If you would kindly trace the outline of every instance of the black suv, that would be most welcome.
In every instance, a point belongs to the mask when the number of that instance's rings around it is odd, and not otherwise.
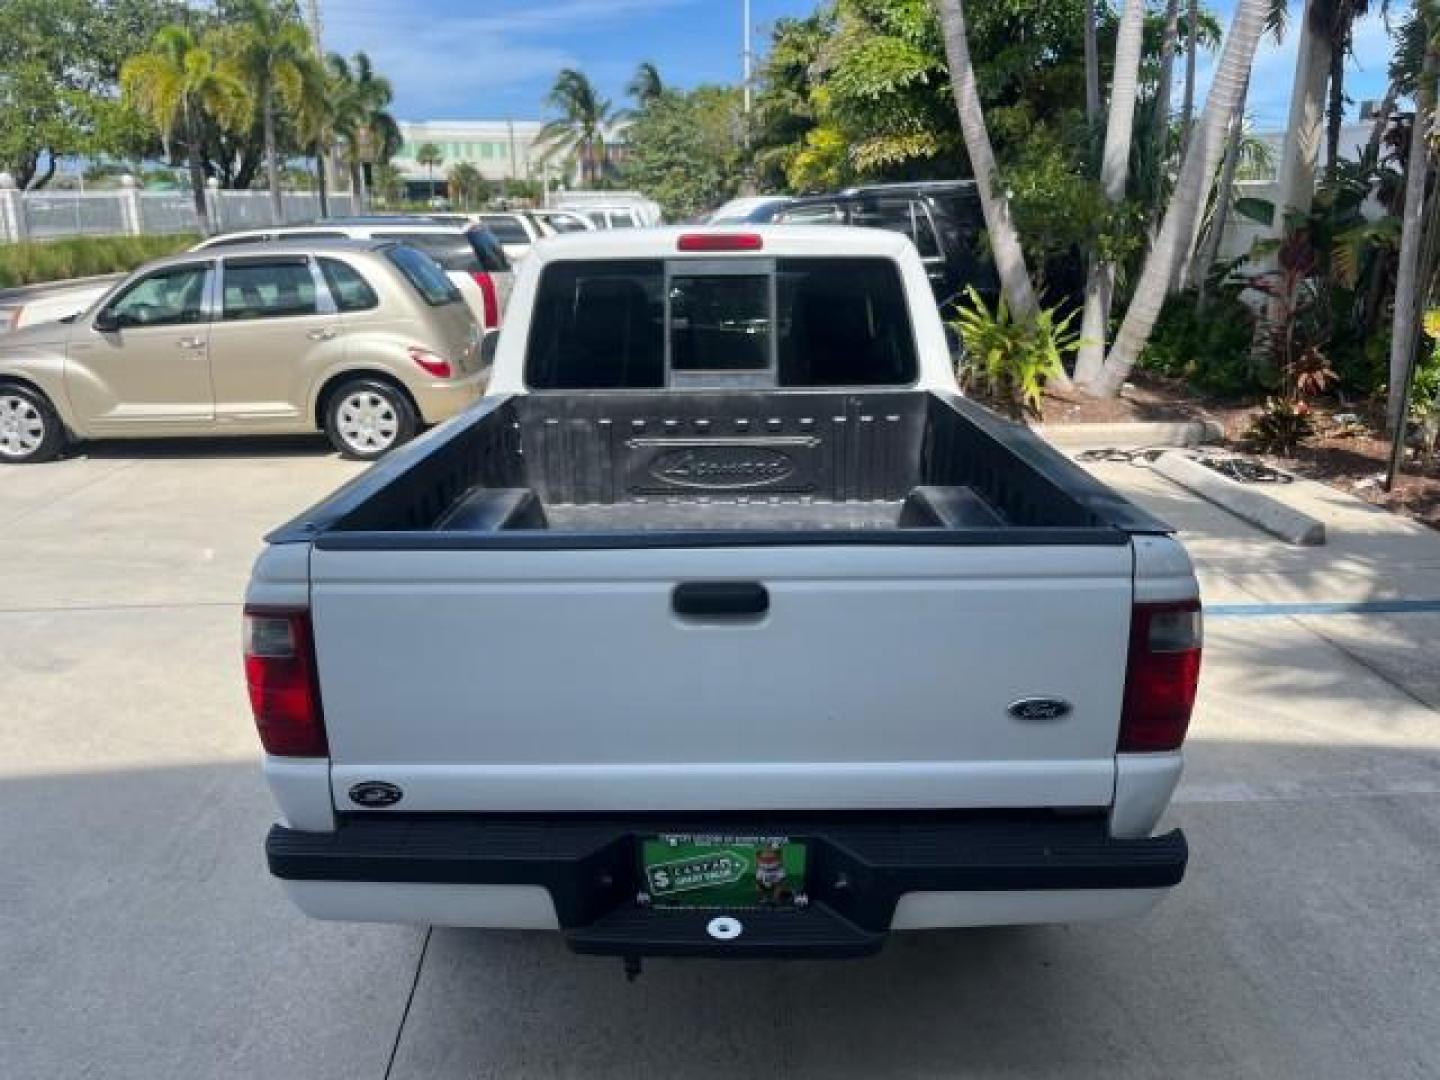
[[[907,235],[915,244],[924,263],[939,307],[946,315],[967,286],[973,286],[991,304],[1000,292],[993,264],[980,251],[980,237],[985,227],[974,180],[865,185],[849,188],[833,194],[802,197],[785,206],[775,218],[776,223],[805,224],[836,224],[887,229]]]

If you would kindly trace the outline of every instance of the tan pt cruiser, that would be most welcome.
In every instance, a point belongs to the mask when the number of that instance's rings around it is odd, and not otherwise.
[[[402,243],[338,240],[297,244],[266,243],[184,254],[146,264],[77,317],[16,331],[0,339],[0,463],[38,462],[56,457],[70,439],[299,433],[323,430],[343,455],[373,460],[413,436],[420,426],[445,420],[481,396],[488,374],[488,355],[476,320],[443,269],[427,255]]]

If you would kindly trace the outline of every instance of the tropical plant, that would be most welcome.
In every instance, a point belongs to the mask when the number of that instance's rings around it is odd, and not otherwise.
[[[494,185],[482,175],[475,166],[467,162],[459,162],[452,166],[447,174],[447,187],[452,201],[458,202],[460,208],[468,210],[472,204],[478,207],[483,206],[493,194]]]
[[[376,196],[387,204],[398,203],[405,198],[405,184],[403,175],[397,167],[387,161],[375,165],[372,171],[372,189]]]
[[[352,193],[363,200],[365,193],[365,167],[367,163],[385,164],[398,152],[403,140],[398,124],[388,109],[394,96],[389,80],[376,73],[368,55],[362,51],[348,58],[332,52],[327,58],[328,80],[335,113],[335,133],[340,143],[341,155],[349,173]]]
[[[611,102],[601,96],[589,79],[581,71],[566,67],[558,75],[546,99],[547,105],[561,113],[544,125],[536,142],[541,148],[541,161],[548,161],[557,155],[578,158],[581,184],[588,187],[596,183],[604,171],[606,163],[606,141],[609,127],[613,119]]]
[[[1390,352],[1387,426],[1396,432],[1405,422],[1407,408],[1405,398],[1409,374],[1419,342],[1420,317],[1435,267],[1421,265],[1427,231],[1431,236],[1432,260],[1434,256],[1435,213],[1426,214],[1426,193],[1434,155],[1431,143],[1436,122],[1437,82],[1440,78],[1440,1],[1418,0],[1411,17],[1411,26],[1418,26],[1423,42],[1423,59],[1415,86],[1416,110],[1411,126],[1406,173]],[[1440,194],[1431,193],[1431,200],[1440,199]]]
[[[971,286],[953,324],[962,344],[961,380],[969,388],[977,391],[1007,415],[1017,420],[1026,415],[1041,418],[1045,385],[1064,376],[1064,358],[1078,349],[1079,336],[1071,327],[1075,315],[1059,316],[1054,309],[1040,309],[1025,323],[1013,318],[1005,298],[1001,297],[993,311]]]
[[[1267,399],[1264,409],[1256,416],[1242,436],[1243,445],[1254,451],[1292,457],[1300,443],[1315,434],[1313,412],[1305,402],[1273,397]]]
[[[656,66],[653,62],[645,61],[639,64],[634,74],[625,87],[625,92],[636,104],[639,109],[643,109],[662,96],[666,89]]]
[[[443,164],[444,158],[441,148],[433,142],[427,142],[422,144],[417,148],[415,158],[417,163],[426,169],[429,184],[430,196],[433,200],[437,192],[434,179],[434,170]]]
[[[213,52],[197,41],[192,32],[184,26],[172,25],[158,30],[148,50],[133,57],[121,68],[120,82],[125,102],[153,123],[167,143],[177,136],[183,140],[195,209],[204,233],[212,232],[205,191],[206,178],[201,156],[201,117],[208,116],[223,127],[236,127],[247,118],[252,107],[245,87],[219,64]]]
[[[1226,132],[1248,80],[1255,49],[1267,19],[1269,0],[1237,0],[1234,18],[1215,71],[1203,113],[1185,149],[1183,163],[1159,233],[1146,258],[1123,321],[1101,371],[1091,385],[1100,396],[1118,395],[1153,327],[1169,289],[1174,270],[1194,242],[1197,220],[1214,180],[1227,141]]]
[[[623,178],[658,201],[669,218],[684,219],[718,205],[736,193],[743,168],[743,154],[735,136],[741,110],[739,91],[732,87],[702,86],[687,92],[669,91],[637,116],[626,131],[627,157]]]
[[[295,113],[309,95],[326,95],[324,71],[313,50],[311,35],[300,19],[293,0],[235,0],[235,21],[218,30],[215,39],[228,73],[246,85],[262,130],[272,214],[277,223],[283,219],[281,196],[281,168],[278,126],[282,107]]]

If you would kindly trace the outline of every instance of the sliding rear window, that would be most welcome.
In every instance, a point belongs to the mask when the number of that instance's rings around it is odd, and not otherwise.
[[[691,262],[653,260],[557,262],[543,270],[532,318],[526,369],[527,385],[538,390],[609,389],[658,389],[676,381],[688,387],[703,385],[707,372],[722,386],[727,378],[761,378],[778,387],[891,386],[912,384],[917,376],[916,350],[898,265],[886,258],[781,258],[725,261],[725,273],[710,275]]]

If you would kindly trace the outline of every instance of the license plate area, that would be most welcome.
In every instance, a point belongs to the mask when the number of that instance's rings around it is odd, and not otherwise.
[[[639,846],[642,901],[661,908],[711,908],[727,910],[793,908],[806,906],[807,844],[787,836],[665,833],[641,838]]]

